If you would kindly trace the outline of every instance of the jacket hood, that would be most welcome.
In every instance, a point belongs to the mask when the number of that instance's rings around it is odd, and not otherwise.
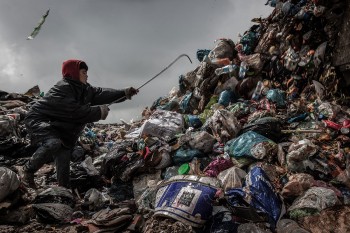
[[[87,69],[87,66],[85,62],[81,60],[69,59],[71,60],[64,61],[62,65],[62,74],[63,78],[71,78],[71,79],[79,81],[79,72],[80,68],[84,68]]]

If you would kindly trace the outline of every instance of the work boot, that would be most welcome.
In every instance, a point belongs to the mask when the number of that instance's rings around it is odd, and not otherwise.
[[[19,167],[18,169],[21,180],[24,184],[26,186],[33,189],[37,189],[37,187],[34,180],[34,172],[30,172],[26,170],[25,166],[21,166],[23,167]]]

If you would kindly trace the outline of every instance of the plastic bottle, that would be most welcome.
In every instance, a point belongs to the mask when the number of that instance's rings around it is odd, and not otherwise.
[[[219,68],[218,67],[215,71],[215,74],[218,76],[222,74],[230,74],[234,72],[234,71],[238,69],[238,66],[234,64],[230,65],[227,65],[223,67]]]
[[[247,63],[243,61],[242,63],[241,61],[239,72],[239,77],[240,79],[244,79],[246,75],[246,73],[248,69],[248,65]]]
[[[262,90],[263,88],[263,83],[262,81],[258,81],[257,85],[256,86],[255,90],[252,96],[252,99],[257,101],[258,100],[260,99]]]

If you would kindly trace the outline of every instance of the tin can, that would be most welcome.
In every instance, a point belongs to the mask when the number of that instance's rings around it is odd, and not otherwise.
[[[220,186],[220,182],[218,179],[211,177],[202,177],[190,175],[179,175],[170,178],[168,181],[161,185],[157,192],[156,199],[154,216],[163,216],[172,218],[195,227],[202,227],[211,216],[213,207],[212,204],[216,194]]]

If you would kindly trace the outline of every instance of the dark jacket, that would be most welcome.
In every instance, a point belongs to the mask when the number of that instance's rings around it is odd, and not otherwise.
[[[119,103],[125,100],[125,91],[106,88],[93,87],[89,84],[84,84],[76,80],[69,78],[64,78],[56,84],[48,91],[44,97],[32,105],[25,119],[25,123],[29,134],[31,137],[32,145],[49,138],[57,137],[62,140],[63,145],[70,148],[74,146],[87,123],[95,122],[101,119],[101,111],[98,105],[107,104],[120,99]]]

